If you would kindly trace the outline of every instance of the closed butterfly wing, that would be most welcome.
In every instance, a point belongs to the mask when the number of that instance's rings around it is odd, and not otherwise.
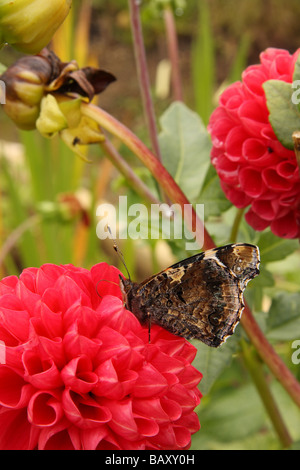
[[[257,246],[246,244],[229,245],[204,252],[182,261],[139,284],[122,279],[121,284],[126,305],[132,311],[142,324],[153,322],[173,333],[188,338],[197,338],[209,346],[217,347],[225,341],[227,337],[233,333],[236,325],[239,321],[244,307],[243,298],[243,292],[248,281],[259,274],[259,252]]]

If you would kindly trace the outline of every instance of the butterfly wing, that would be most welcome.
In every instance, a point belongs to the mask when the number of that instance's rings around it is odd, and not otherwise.
[[[259,254],[257,246],[245,244],[229,245],[204,252],[175,264],[167,269],[136,286],[132,292],[130,309],[142,321],[150,317],[152,322],[158,324],[173,333],[188,338],[197,338],[210,346],[217,347],[224,342],[227,337],[232,334],[240,319],[243,308],[243,292],[248,281],[259,273]]]

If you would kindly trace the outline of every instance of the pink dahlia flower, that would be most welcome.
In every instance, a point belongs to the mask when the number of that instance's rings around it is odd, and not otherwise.
[[[191,364],[196,352],[195,348],[184,339],[176,337],[155,325],[151,330],[151,344],[149,344],[147,328],[142,327],[133,314],[124,308],[119,287],[109,281],[118,282],[119,270],[101,262],[89,271],[72,265],[59,266],[47,264],[39,268],[28,268],[23,271],[19,278],[11,275],[0,282],[0,340],[5,346],[5,363],[0,365],[0,449],[117,449],[189,449],[192,434],[199,430],[199,421],[194,409],[199,403],[201,395],[197,387],[202,375]]]
[[[268,118],[269,114],[263,87],[263,83],[271,79],[276,79],[291,83],[293,79],[293,73],[299,50],[291,56],[288,51],[279,49],[269,48],[260,55],[260,64],[248,67],[243,73],[241,82],[237,82],[228,87],[221,96],[219,105],[211,116],[209,125],[213,146],[211,157],[221,181],[221,185],[228,199],[238,208],[250,207],[245,216],[248,223],[255,229],[260,231],[269,226],[274,234],[283,238],[293,238],[300,237],[300,184],[299,171],[294,151],[285,148],[277,139]]]

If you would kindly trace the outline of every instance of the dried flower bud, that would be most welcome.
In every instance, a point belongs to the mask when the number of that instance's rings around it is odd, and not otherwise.
[[[9,43],[19,50],[26,53],[33,54],[37,53],[43,49],[50,41],[55,32],[63,22],[68,14],[73,0],[53,0],[49,1],[41,0],[1,0],[0,11],[0,43]]]
[[[101,70],[89,67],[80,69],[75,61],[65,63],[61,62],[54,53],[44,49],[41,53],[35,56],[27,56],[20,59],[3,73],[0,78],[5,83],[6,91],[6,102],[4,105],[4,110],[9,117],[14,121],[16,125],[22,129],[29,130],[34,129],[41,110],[41,104],[44,97],[54,92],[59,92],[60,95],[74,95],[86,98],[90,100],[98,93],[102,92],[109,84],[115,80],[115,77],[109,73]],[[53,133],[63,128],[59,125],[58,129],[49,130],[48,133]],[[53,108],[47,108],[52,112]],[[43,119],[47,118],[44,113]]]

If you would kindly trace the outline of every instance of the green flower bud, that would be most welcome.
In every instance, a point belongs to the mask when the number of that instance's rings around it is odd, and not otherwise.
[[[38,56],[27,56],[22,58],[4,72],[0,78],[5,83],[6,91],[4,110],[7,115],[12,119],[19,128],[26,130],[30,130],[35,128],[35,124],[40,112],[40,103],[44,93],[44,86],[50,79],[52,72],[52,66],[46,57]]]
[[[43,49],[50,41],[55,32],[63,22],[69,12],[73,0],[53,0],[49,1],[41,0],[1,0],[0,7],[0,48],[3,43],[9,43],[19,50],[26,53],[33,54],[37,53]]]

